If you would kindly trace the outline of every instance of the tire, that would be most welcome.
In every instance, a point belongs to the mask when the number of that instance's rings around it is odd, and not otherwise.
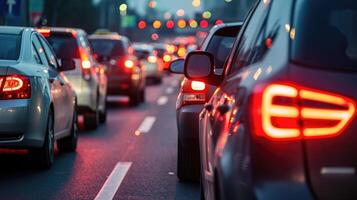
[[[43,169],[50,169],[54,162],[54,144],[55,140],[54,135],[54,128],[53,130],[54,124],[53,113],[51,110],[48,115],[47,124],[47,125],[43,147],[36,149],[30,149],[30,154],[32,158],[36,165]]]
[[[146,94],[145,89],[146,88],[142,89],[141,94],[141,102],[143,102],[143,104],[146,100]]]
[[[96,111],[84,114],[84,125],[85,129],[90,130],[94,130],[98,128],[99,124],[99,113],[98,108]]]
[[[78,135],[77,130],[78,132],[77,121],[77,115],[75,110],[73,114],[73,119],[70,135],[64,138],[57,141],[57,144],[59,151],[64,152],[72,152],[76,151],[78,140]]]
[[[102,124],[106,123],[107,117],[107,109],[106,102],[104,106],[104,111],[101,111],[99,114],[99,122]]]
[[[136,91],[134,93],[129,96],[129,100],[130,98],[129,102],[131,106],[137,106],[139,105],[141,100],[141,96],[140,92]]]
[[[198,146],[192,145],[183,146],[179,140],[178,145],[177,168],[177,176],[180,181],[195,181],[199,180],[200,176],[200,166]]]
[[[201,176],[200,185],[200,200],[205,200],[204,190],[202,181],[202,177]]]
[[[155,84],[161,84],[162,82],[162,77],[158,77],[155,82],[157,83]]]

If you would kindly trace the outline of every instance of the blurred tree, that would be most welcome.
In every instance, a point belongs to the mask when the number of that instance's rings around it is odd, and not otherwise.
[[[44,19],[41,24],[49,26],[66,27],[71,27],[82,28],[88,32],[92,32],[98,28],[99,18],[98,11],[99,13],[99,8],[93,5],[92,0],[45,0],[44,15]],[[48,24],[43,24],[45,22]]]

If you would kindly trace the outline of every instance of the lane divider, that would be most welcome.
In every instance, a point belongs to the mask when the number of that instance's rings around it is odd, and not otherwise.
[[[158,98],[160,99],[157,100],[157,104],[160,106],[165,105],[168,101],[168,97],[166,96],[162,96]]]
[[[132,164],[132,162],[118,162],[116,165],[108,178],[95,198],[95,200],[112,200],[124,179]]]
[[[156,120],[156,117],[152,116],[147,116],[143,121],[136,132],[143,133],[148,133],[151,129]]]
[[[174,91],[175,90],[171,87],[168,87],[166,90],[167,95],[168,94],[172,94]]]

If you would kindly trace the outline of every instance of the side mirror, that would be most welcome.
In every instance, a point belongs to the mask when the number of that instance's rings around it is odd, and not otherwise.
[[[198,80],[199,79],[205,79],[209,77],[214,74],[214,58],[212,54],[208,52],[200,51],[193,51],[188,54],[186,58],[184,69],[185,76],[190,79]]]
[[[76,66],[75,67],[75,63],[74,60],[70,59],[61,59],[60,61],[60,65],[58,70],[61,71],[67,71],[74,70]]]
[[[184,74],[184,72],[185,60],[183,59],[179,59],[172,61],[169,66],[169,70],[171,73],[180,74]]]

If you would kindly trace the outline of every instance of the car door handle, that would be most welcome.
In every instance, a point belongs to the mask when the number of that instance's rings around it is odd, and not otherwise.
[[[217,109],[221,115],[223,115],[227,113],[230,109],[230,106],[226,104],[223,104],[219,106],[218,105]]]
[[[208,111],[206,112],[211,112],[213,109],[213,105],[211,104],[206,103],[204,106],[204,108]]]

